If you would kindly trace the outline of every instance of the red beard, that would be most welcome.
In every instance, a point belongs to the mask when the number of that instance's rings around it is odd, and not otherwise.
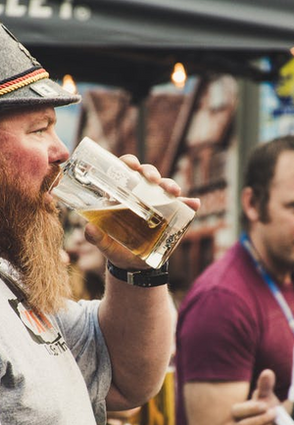
[[[36,308],[45,312],[53,312],[63,305],[64,298],[70,296],[67,270],[60,257],[63,239],[63,230],[59,220],[59,212],[54,202],[48,202],[48,197],[44,196],[52,184],[60,170],[59,165],[53,165],[50,172],[43,181],[39,194],[35,196],[30,188],[18,179],[12,179],[5,164],[0,164],[1,168],[0,177],[0,255],[9,260],[20,272],[31,304]]]

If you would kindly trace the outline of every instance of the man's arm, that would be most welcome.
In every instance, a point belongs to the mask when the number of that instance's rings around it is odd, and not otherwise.
[[[134,287],[125,282],[118,280],[106,270],[106,283],[105,294],[99,309],[99,321],[108,349],[112,365],[112,385],[107,398],[107,408],[114,410],[126,409],[143,404],[160,390],[170,358],[173,338],[173,323],[167,285],[149,288]],[[105,256],[116,266],[123,269],[144,269],[148,267],[144,262],[116,242],[93,225],[88,224],[86,228],[86,236],[88,240],[96,245]],[[141,172],[150,180],[161,185],[173,195],[178,196],[181,189],[172,181],[168,179],[162,179],[159,173],[153,166],[141,165],[135,157],[128,155],[127,160],[129,165]],[[199,206],[199,200],[193,199],[185,199],[186,203],[196,210]]]
[[[108,283],[106,291],[106,296],[100,308],[100,324],[107,344],[111,359],[113,376],[113,384],[107,400],[107,408],[115,410],[133,406],[142,405],[159,391],[162,384],[171,355],[172,337],[173,339],[171,310],[167,294],[167,287],[146,288],[130,287],[125,283],[108,276]],[[109,313],[110,309],[113,314]]]
[[[239,403],[245,401],[248,395],[249,387],[249,383],[244,381],[240,382],[189,382],[184,385],[184,399],[187,421],[189,425],[205,425],[209,424],[218,425],[227,425],[236,424],[232,416],[232,405],[235,403]]]
[[[281,404],[274,393],[275,377],[274,373],[269,370],[265,370],[261,374],[258,380],[256,389],[253,394],[251,399],[247,400],[249,386],[249,382],[230,382],[226,383],[198,382],[187,383],[184,387],[184,396],[187,420],[189,425],[205,425],[209,424],[220,425],[231,425],[235,424],[242,425],[275,425],[274,420],[276,416],[275,406]],[[285,401],[284,406],[289,412],[292,407],[292,403]]]

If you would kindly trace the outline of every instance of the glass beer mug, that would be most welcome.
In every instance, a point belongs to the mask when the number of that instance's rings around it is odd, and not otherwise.
[[[52,194],[87,220],[97,226],[142,259],[152,268],[160,268],[169,257],[195,217],[195,211],[175,197],[168,194],[159,186],[149,182],[138,172],[131,169],[124,162],[86,136],[79,144],[71,156],[64,165],[60,175],[57,179],[58,183],[52,190]]]

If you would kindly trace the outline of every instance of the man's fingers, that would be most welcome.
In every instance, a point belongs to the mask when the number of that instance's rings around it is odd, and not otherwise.
[[[161,176],[159,172],[156,167],[151,164],[141,164],[137,157],[131,154],[126,154],[120,157],[120,159],[124,162],[131,168],[134,170],[141,172],[147,179],[148,180],[154,183],[159,183],[161,179]]]
[[[111,248],[111,244],[113,244],[113,240],[96,226],[94,224],[88,223],[85,228],[85,239],[89,242],[94,245],[99,246],[100,251],[103,253]]]
[[[274,425],[274,421],[276,416],[276,412],[274,408],[268,409],[267,403],[250,400],[248,402],[238,403],[233,406],[232,410],[232,414],[236,422],[241,425]]]
[[[249,417],[245,419],[238,422],[237,421],[238,425],[276,425],[275,420],[276,414],[274,409],[271,409],[266,412],[257,416]]]
[[[136,156],[131,154],[125,154],[120,157],[120,159],[124,162],[131,168],[136,170],[140,170],[139,169],[141,165],[140,162]]]
[[[263,370],[258,379],[256,389],[254,392],[253,397],[254,400],[259,399],[266,398],[270,396],[271,396],[274,391],[275,381],[275,376],[274,372],[268,369],[264,370],[264,372]]]
[[[179,200],[183,201],[185,203],[189,206],[196,211],[198,211],[199,210],[201,206],[201,202],[199,198],[195,198],[179,197]]]
[[[274,393],[275,379],[275,375],[272,370],[267,369],[267,370],[262,371],[258,379],[256,387],[251,400],[235,404],[232,408],[232,414],[236,422],[241,425],[274,425],[276,416],[276,410],[275,406],[280,403]]]
[[[181,188],[180,187],[173,179],[169,178],[162,178],[160,184],[161,187],[171,194],[175,196],[179,196],[181,192]]]
[[[243,402],[234,404],[232,408],[232,413],[234,418],[236,419],[240,419],[244,417],[249,416],[259,415],[262,413],[266,412],[268,406],[265,402],[261,402],[252,400],[248,400],[247,402]]]
[[[94,245],[96,245],[103,255],[106,257],[118,267],[127,268],[143,269],[148,267],[145,262],[138,257],[134,256],[131,251],[125,248],[124,247],[94,225],[90,223],[88,223],[85,228],[85,236],[86,240]]]

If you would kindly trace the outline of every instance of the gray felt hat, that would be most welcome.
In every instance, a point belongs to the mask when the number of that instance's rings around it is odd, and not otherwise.
[[[0,23],[0,112],[7,109],[43,105],[60,106],[79,102],[81,98],[79,95],[73,95],[64,89],[58,84],[49,79],[49,74],[30,54],[27,50],[4,25]]]

